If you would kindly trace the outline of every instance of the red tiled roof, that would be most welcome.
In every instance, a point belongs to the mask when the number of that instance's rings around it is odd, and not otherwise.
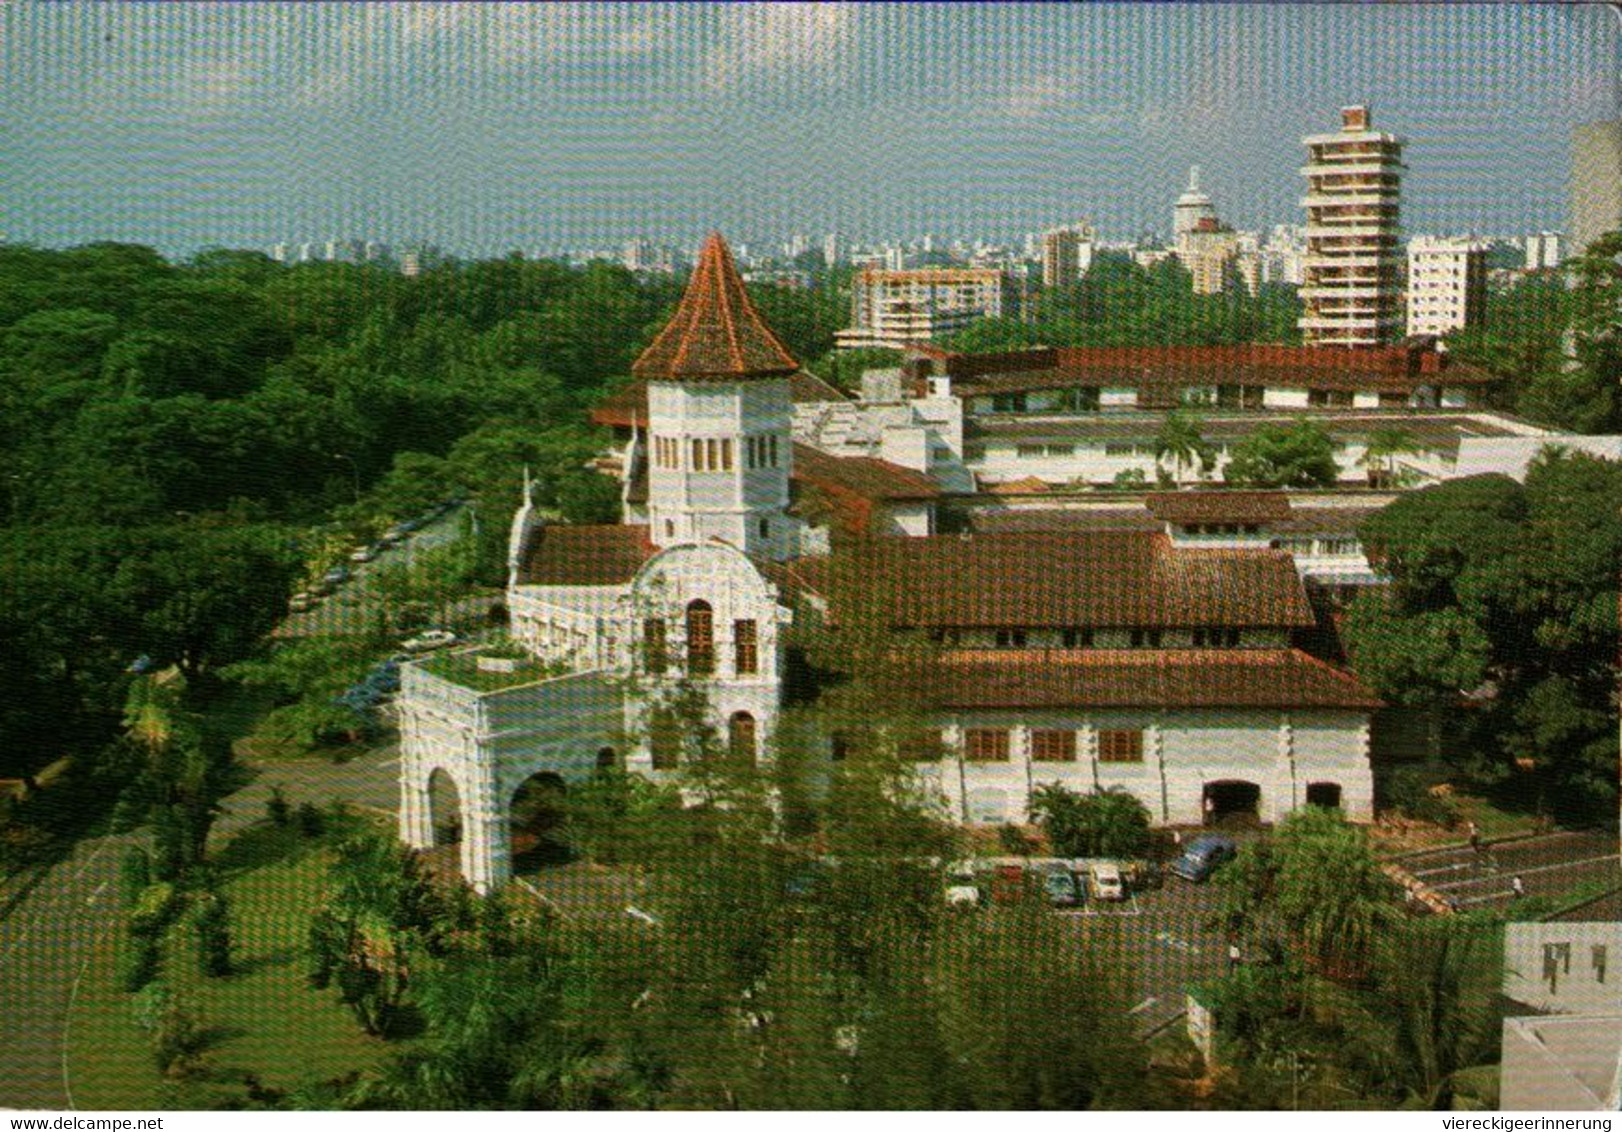
[[[1158,492],[1149,494],[1145,501],[1147,508],[1157,519],[1176,524],[1215,522],[1239,522],[1248,523],[1271,522],[1286,519],[1293,513],[1289,496],[1282,492],[1255,491],[1196,490],[1177,492]]]
[[[1081,532],[1107,530],[1128,530],[1159,532],[1163,526],[1138,503],[1126,505],[1111,507],[1021,507],[1000,508],[978,507],[968,510],[967,521],[972,530],[979,533],[1050,532]]]
[[[1028,476],[1017,480],[987,485],[983,489],[986,493],[994,495],[1046,494],[1050,489],[1050,484],[1036,476]]]
[[[681,301],[672,319],[630,368],[636,377],[653,380],[718,381],[790,376],[799,370],[799,364],[764,323],[751,303],[724,239],[713,232],[705,243]]]
[[[796,566],[802,576],[835,602],[869,603],[894,625],[904,627],[1310,627],[1315,620],[1289,553],[1266,549],[1173,548],[1164,534],[1125,530],[1093,530],[869,539],[847,545],[835,557],[802,560]]]
[[[875,500],[898,499],[904,500],[933,499],[941,494],[939,487],[928,475],[878,458],[834,456],[807,445],[794,443],[792,475],[821,487],[832,486]]]
[[[1292,388],[1407,392],[1422,384],[1477,385],[1492,381],[1490,374],[1436,352],[1433,339],[1421,339],[1396,346],[1351,348],[1266,345],[1208,346],[1090,347],[980,354],[935,354],[966,395],[1029,391],[1077,386],[1135,387],[1160,392],[1170,388],[1239,384]]]
[[[1367,711],[1382,706],[1380,700],[1354,676],[1294,649],[1026,650],[954,650],[941,656],[929,675],[942,707],[964,709],[1063,708],[1241,708],[1264,709],[1319,708]]]
[[[646,381],[633,380],[607,396],[590,412],[593,422],[601,426],[627,428],[647,425],[648,418]],[[789,392],[792,403],[828,402],[849,400],[844,394],[811,372],[800,370],[789,376]]]
[[[525,549],[518,579],[520,583],[543,585],[616,585],[628,582],[655,550],[644,525],[581,525],[545,524],[536,531]]]

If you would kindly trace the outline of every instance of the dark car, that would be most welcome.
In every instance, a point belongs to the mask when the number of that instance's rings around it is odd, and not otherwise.
[[[1232,859],[1237,854],[1237,847],[1231,838],[1218,835],[1205,835],[1194,840],[1186,849],[1181,857],[1171,865],[1170,872],[1194,883],[1203,883],[1223,864]]]
[[[1043,893],[1049,904],[1056,907],[1074,907],[1083,903],[1085,890],[1078,882],[1076,876],[1067,870],[1047,872],[1043,878],[1042,885]]]

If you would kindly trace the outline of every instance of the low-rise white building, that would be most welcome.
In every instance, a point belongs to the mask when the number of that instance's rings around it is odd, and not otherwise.
[[[1417,237],[1409,242],[1407,249],[1406,326],[1408,335],[1442,335],[1477,324],[1484,317],[1487,294],[1487,245],[1476,240]]]

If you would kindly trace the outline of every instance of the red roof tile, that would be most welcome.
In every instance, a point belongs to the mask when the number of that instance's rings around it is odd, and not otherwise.
[[[705,243],[681,301],[672,319],[632,366],[633,375],[647,380],[722,381],[791,376],[800,366],[754,310],[728,248],[718,233],[712,233]]]
[[[834,456],[807,445],[795,443],[793,447],[793,476],[819,486],[834,486],[872,500],[904,500],[933,499],[941,494],[939,487],[928,475],[878,458]]]
[[[1308,627],[1316,623],[1289,553],[1275,550],[1174,548],[1163,534],[1123,529],[868,539],[846,545],[835,557],[803,560],[796,565],[801,575],[837,604],[871,605],[897,627]]]
[[[1368,711],[1382,706],[1378,698],[1354,676],[1294,649],[1074,650],[986,650],[955,650],[941,656],[929,675],[941,706],[960,709],[1099,708],[1241,708],[1264,709],[1317,708]]]
[[[644,525],[580,525],[546,524],[537,529],[525,550],[518,579],[520,583],[542,585],[618,585],[628,582],[655,550]]]
[[[1262,491],[1196,490],[1190,491],[1150,493],[1144,500],[1148,509],[1157,519],[1176,524],[1219,522],[1260,523],[1286,520],[1292,513],[1291,501],[1286,493]]]

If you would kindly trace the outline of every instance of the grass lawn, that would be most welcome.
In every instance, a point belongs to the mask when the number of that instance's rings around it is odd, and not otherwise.
[[[73,1103],[78,1109],[139,1110],[166,1107],[212,1107],[227,1098],[242,1098],[244,1074],[254,1073],[265,1086],[287,1089],[373,1066],[394,1044],[366,1036],[332,990],[314,991],[307,985],[304,949],[309,915],[319,900],[328,851],[319,844],[301,841],[293,830],[260,825],[243,832],[219,856],[229,901],[236,973],[223,979],[206,979],[198,970],[194,934],[184,917],[168,931],[161,978],[196,1014],[213,1039],[201,1077],[178,1088],[156,1074],[149,1036],[134,1023],[134,996],[124,993],[117,984],[117,959],[126,939],[121,925],[104,936],[84,974],[69,1012],[65,1060]]]
[[[1466,822],[1475,821],[1483,840],[1490,840],[1529,835],[1537,831],[1535,814],[1506,810],[1484,797],[1457,792],[1451,797],[1460,814],[1460,828],[1464,830]]]

